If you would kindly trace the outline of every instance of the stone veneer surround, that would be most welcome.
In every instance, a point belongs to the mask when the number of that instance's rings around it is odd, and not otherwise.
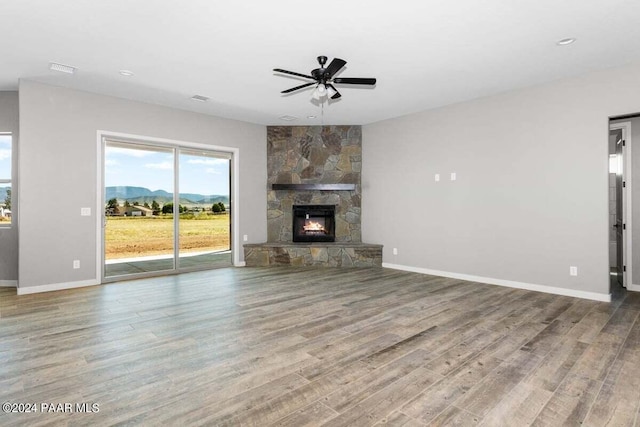
[[[268,204],[267,210],[268,228],[268,242],[292,243],[292,208],[293,204],[306,205],[320,205],[325,204],[336,205],[336,242],[361,243],[361,191],[362,139],[360,126],[268,126],[267,132]],[[338,183],[355,184],[355,191],[314,191],[272,190],[271,184],[335,184]]]

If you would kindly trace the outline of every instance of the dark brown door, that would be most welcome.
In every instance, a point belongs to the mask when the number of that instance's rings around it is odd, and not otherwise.
[[[624,287],[624,239],[624,228],[623,195],[624,190],[623,171],[624,164],[623,157],[623,146],[622,129],[611,130],[611,135],[615,135],[616,147],[616,161],[617,165],[616,176],[616,222],[614,226],[616,229],[616,242],[617,280],[620,285]]]

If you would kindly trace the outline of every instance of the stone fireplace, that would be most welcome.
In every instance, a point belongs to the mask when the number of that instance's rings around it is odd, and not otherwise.
[[[362,244],[361,227],[361,192],[362,136],[360,126],[268,126],[267,131],[267,167],[268,171],[267,206],[268,241],[263,244],[244,244],[246,266],[279,265],[285,264],[294,265],[365,266],[381,265],[382,255],[382,245]],[[323,224],[313,225],[307,223],[307,212],[303,217],[296,219],[299,209],[311,209],[310,215],[322,220]],[[329,206],[333,208],[331,215],[317,214],[319,206]],[[329,237],[327,226],[332,229]]]
[[[317,126],[303,127],[274,126],[267,129],[268,204],[267,208],[268,234],[268,242],[292,242],[292,205],[336,205],[335,228],[335,242],[361,242],[361,187],[362,143],[360,126]],[[351,190],[334,190],[342,187],[337,184],[343,184],[342,188],[351,188]]]

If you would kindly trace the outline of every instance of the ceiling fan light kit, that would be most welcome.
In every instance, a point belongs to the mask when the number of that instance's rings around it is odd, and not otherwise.
[[[323,102],[328,98],[337,99],[342,96],[333,84],[372,85],[376,84],[376,78],[334,78],[335,74],[339,72],[346,64],[346,61],[335,57],[326,68],[327,56],[320,56],[316,58],[320,67],[313,70],[308,75],[277,68],[272,71],[299,77],[314,80],[313,82],[307,83],[284,90],[280,93],[286,94],[315,85],[315,89],[312,94],[312,99]]]

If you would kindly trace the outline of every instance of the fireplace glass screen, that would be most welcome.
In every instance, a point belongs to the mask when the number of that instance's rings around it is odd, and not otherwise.
[[[335,242],[335,205],[293,205],[293,242]]]

